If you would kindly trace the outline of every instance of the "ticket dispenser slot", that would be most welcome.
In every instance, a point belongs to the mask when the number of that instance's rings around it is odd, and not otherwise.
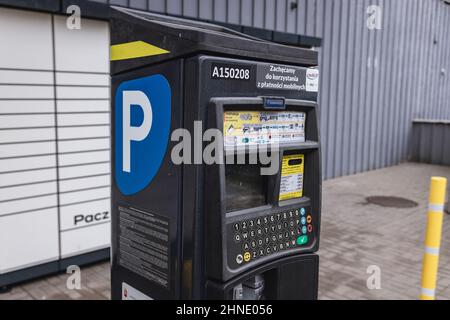
[[[317,256],[312,254],[318,247],[319,209],[319,196],[317,188],[320,184],[319,165],[319,152],[316,131],[316,104],[308,101],[285,99],[283,110],[267,111],[264,97],[250,98],[212,98],[209,108],[209,127],[224,131],[223,163],[206,168],[205,187],[209,190],[205,205],[206,218],[207,258],[206,268],[210,295],[217,297],[240,300],[273,298],[313,299],[317,290]],[[261,159],[261,153],[277,163],[271,170],[266,158]],[[292,290],[292,283],[299,288],[305,283],[308,278],[311,285],[299,290]],[[220,185],[214,191],[213,184]]]

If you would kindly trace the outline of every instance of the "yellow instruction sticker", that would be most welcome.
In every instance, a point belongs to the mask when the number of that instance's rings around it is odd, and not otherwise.
[[[299,198],[303,196],[303,187],[304,165],[304,154],[296,154],[294,155],[287,155],[283,156],[282,162],[282,166],[280,188],[279,200],[286,200],[295,198]]]

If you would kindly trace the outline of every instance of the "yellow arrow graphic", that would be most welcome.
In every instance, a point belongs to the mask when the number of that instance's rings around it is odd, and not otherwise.
[[[166,50],[150,44],[143,41],[135,41],[131,42],[125,43],[120,44],[112,45],[110,49],[110,60],[113,61],[138,58],[157,55],[170,53],[171,52]]]

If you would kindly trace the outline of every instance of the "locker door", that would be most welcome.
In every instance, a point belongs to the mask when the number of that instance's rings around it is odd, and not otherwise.
[[[59,259],[59,248],[57,194],[55,121],[54,106],[52,31],[51,15],[42,13],[0,8],[0,38],[3,44],[0,53],[0,274]]]
[[[109,67],[109,27],[107,22],[82,19],[80,29],[69,30],[66,26],[66,17],[54,15],[55,37],[56,99],[57,107],[59,189],[61,249],[61,259],[107,247],[110,242],[110,141]]]

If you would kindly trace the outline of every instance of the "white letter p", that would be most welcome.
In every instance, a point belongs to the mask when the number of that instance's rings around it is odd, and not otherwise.
[[[148,135],[152,125],[152,106],[147,96],[141,91],[123,91],[123,117],[122,115],[123,123],[123,161],[122,170],[126,172],[131,172],[131,141],[143,141]],[[131,107],[132,105],[141,107],[143,113],[143,118],[141,126],[131,126]]]

